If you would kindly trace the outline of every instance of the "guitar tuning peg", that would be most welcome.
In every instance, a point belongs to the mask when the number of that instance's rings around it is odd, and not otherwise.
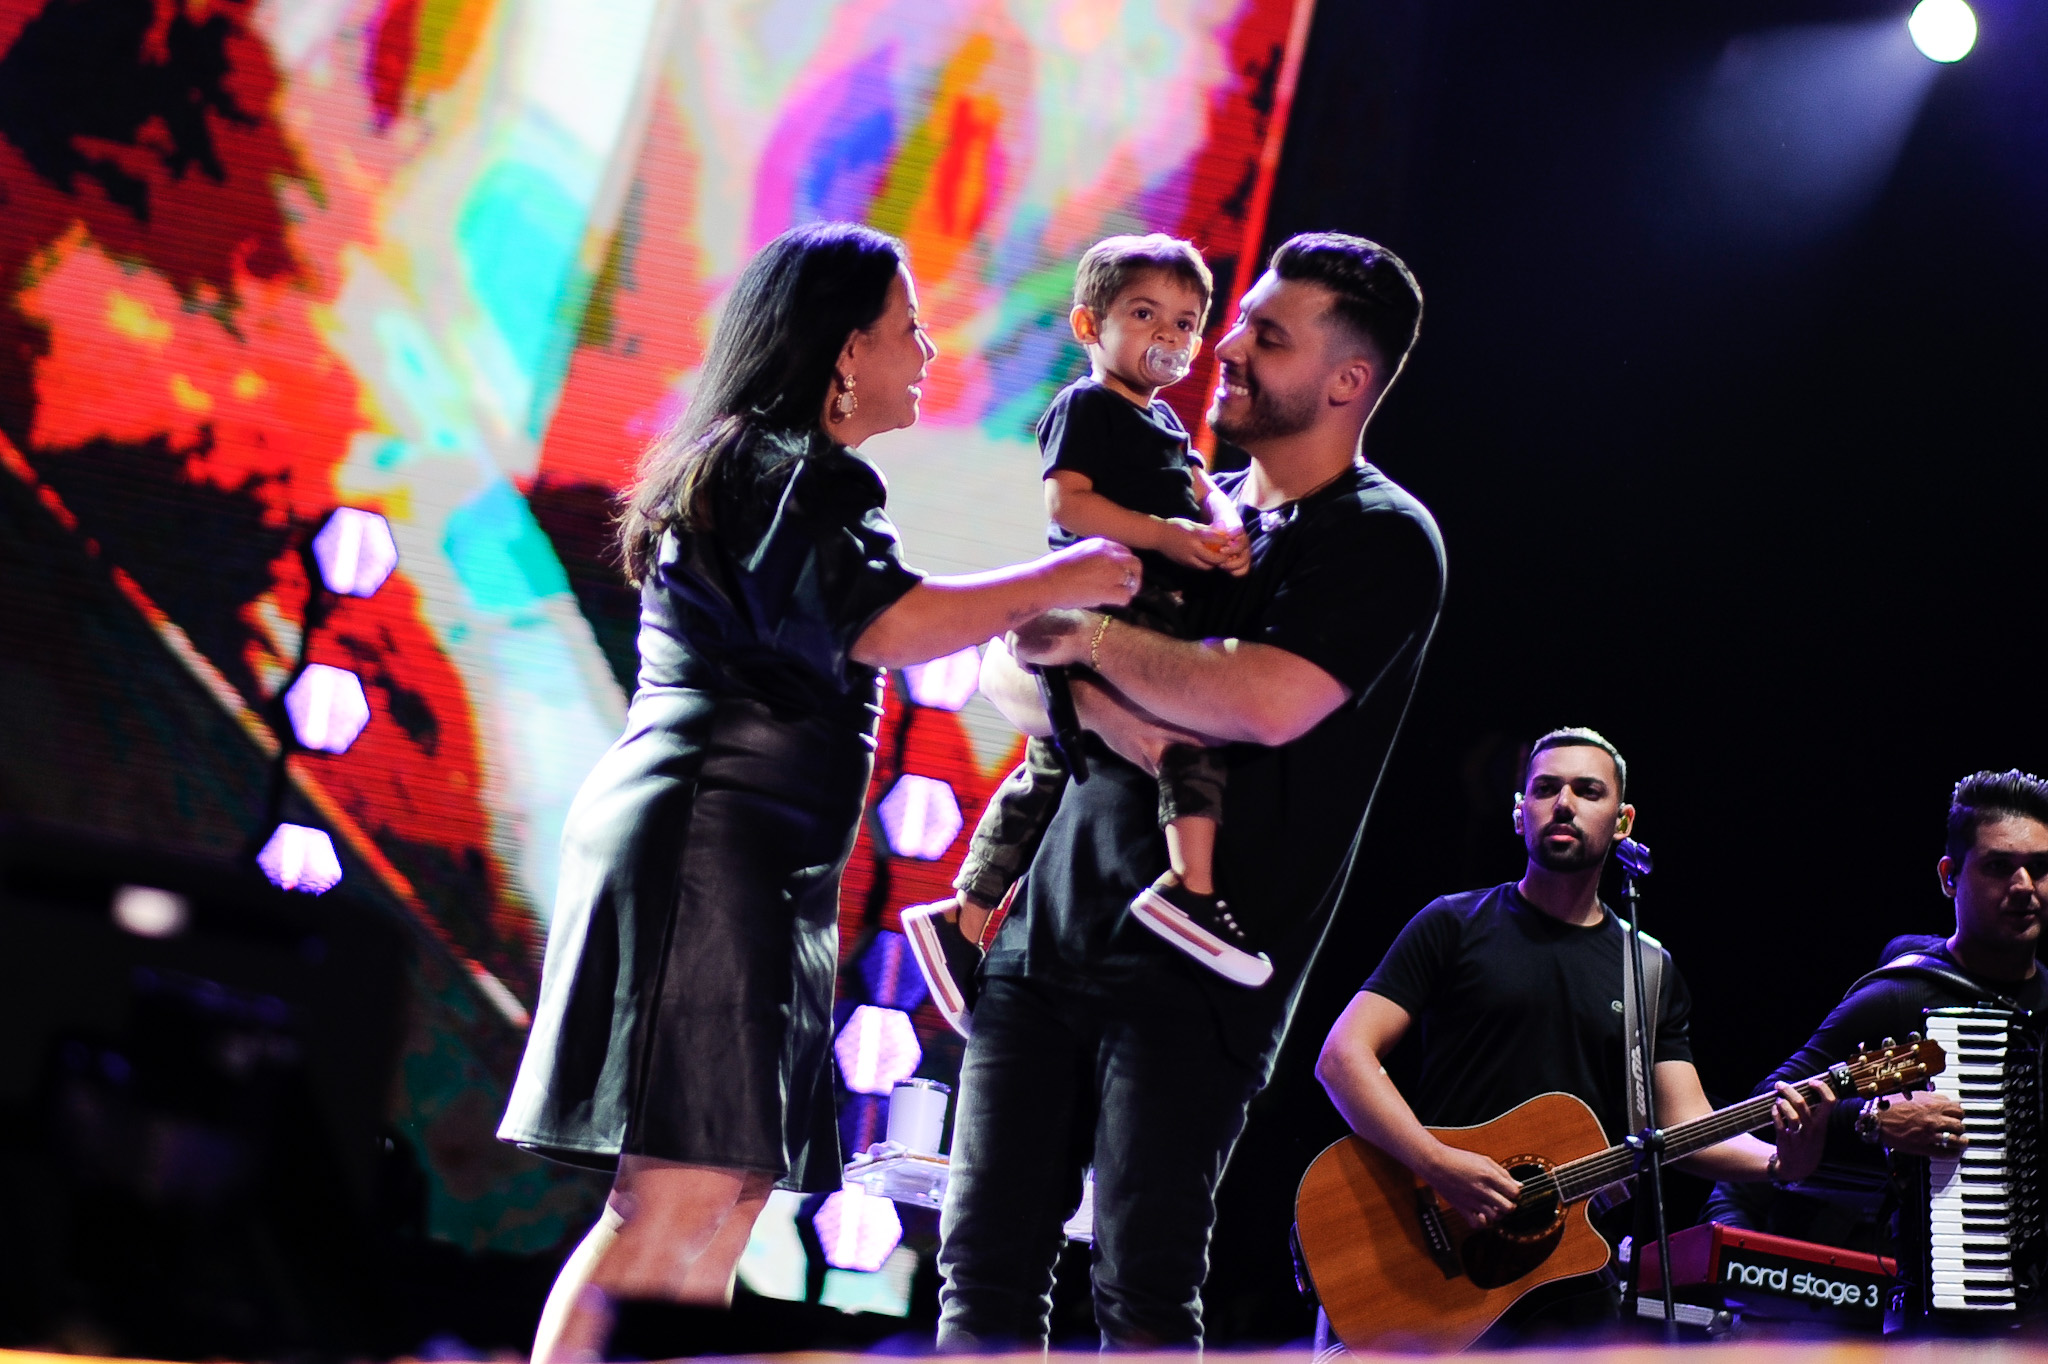
[[[1907,1040],[1909,1044],[1916,1044],[1923,1040],[1921,1034],[1917,1032],[1909,1032],[1907,1036]]]
[[[1897,1046],[1896,1040],[1888,1036],[1883,1038],[1880,1045],[1885,1049],[1891,1049]]]

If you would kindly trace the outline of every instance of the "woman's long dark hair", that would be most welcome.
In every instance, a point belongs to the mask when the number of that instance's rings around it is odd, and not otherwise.
[[[857,223],[827,222],[790,229],[763,247],[740,273],[714,333],[691,405],[679,421],[645,451],[619,520],[619,552],[627,578],[637,585],[649,572],[661,536],[668,528],[701,529],[710,526],[713,497],[728,457],[749,429],[799,429],[815,426],[833,380],[836,360],[851,334],[873,326],[885,307],[888,291],[907,255],[901,241]]]

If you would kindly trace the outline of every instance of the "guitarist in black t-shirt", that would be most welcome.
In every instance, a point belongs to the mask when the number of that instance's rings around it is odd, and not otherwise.
[[[1541,1094],[1558,1091],[1584,1099],[1612,1143],[1628,1135],[1623,1003],[1624,928],[1598,899],[1599,875],[1614,842],[1628,834],[1636,812],[1625,800],[1626,765],[1611,743],[1590,729],[1562,729],[1536,740],[1512,819],[1528,850],[1525,873],[1517,883],[1437,899],[1410,922],[1333,1028],[1318,1060],[1317,1075],[1356,1134],[1402,1163],[1473,1227],[1486,1227],[1514,1211],[1522,1185],[1495,1159],[1446,1144],[1425,1128],[1477,1126]],[[1777,1147],[1743,1134],[1697,1151],[1679,1164],[1695,1173],[1744,1182],[1803,1176],[1818,1164],[1831,1099],[1811,1106],[1788,1084],[1774,1106]],[[1661,946],[1652,1084],[1658,1121],[1668,1129],[1711,1112],[1691,1057],[1688,1033],[1689,995]],[[1408,1095],[1395,1088],[1381,1062],[1416,1025],[1421,1041],[1420,1076]]]
[[[1843,1058],[1864,1043],[1923,1030],[1924,1009],[1992,1003],[2035,1012],[2048,998],[2036,957],[2048,901],[2048,781],[2016,771],[1976,773],[1957,783],[1950,808],[1945,849],[1937,868],[1940,886],[1955,906],[1955,932],[1945,940],[1929,936],[1899,937],[1886,947],[1883,966],[1857,981],[1802,1048],[1759,1087],[1759,1093],[1777,1081],[1813,1073]],[[1952,1156],[1968,1145],[1961,1107],[1951,1098],[1922,1093],[1838,1107],[1830,1124],[1822,1176],[1811,1192],[1718,1185],[1701,1219],[1866,1251],[1880,1248],[1880,1199],[1888,1174],[1884,1151],[1916,1157]]]

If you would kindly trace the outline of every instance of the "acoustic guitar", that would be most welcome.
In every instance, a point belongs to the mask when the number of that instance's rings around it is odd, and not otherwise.
[[[1444,1144],[1492,1157],[1522,1182],[1517,1208],[1493,1226],[1477,1231],[1398,1161],[1355,1136],[1328,1147],[1306,1170],[1297,1193],[1297,1235],[1306,1271],[1336,1334],[1351,1350],[1459,1350],[1471,1344],[1514,1303],[1541,1285],[1603,1269],[1611,1251],[1586,1214],[1589,1196],[1632,1175],[1638,1158],[1631,1144],[1608,1145],[1595,1113],[1576,1096],[1551,1092],[1529,1100],[1490,1122],[1474,1127],[1429,1129]],[[1915,1088],[1945,1068],[1946,1058],[1936,1042],[1914,1039],[1867,1050],[1796,1087],[1811,1102],[1823,1081],[1841,1098],[1878,1096]],[[1775,1091],[1664,1130],[1666,1160],[1674,1160],[1770,1123]]]

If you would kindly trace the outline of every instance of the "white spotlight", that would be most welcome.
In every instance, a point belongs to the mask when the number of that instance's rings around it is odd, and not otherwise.
[[[1935,62],[1950,63],[1960,60],[1972,50],[1978,34],[1977,18],[1965,0],[1921,0],[1908,19],[1909,34],[1922,54]]]
[[[112,916],[117,926],[129,933],[148,938],[167,938],[176,936],[184,930],[190,919],[190,905],[184,896],[163,889],[134,885],[125,885],[118,888],[112,900]]]

